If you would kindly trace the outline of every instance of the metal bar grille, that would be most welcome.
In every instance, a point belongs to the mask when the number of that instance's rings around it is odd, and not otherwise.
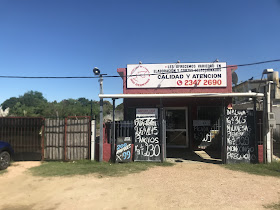
[[[119,137],[132,137],[134,136],[134,132],[133,121],[116,121],[115,124],[115,138],[117,139]],[[107,142],[111,144],[112,144],[113,133],[112,132],[112,122],[107,122],[105,128],[106,126],[107,131],[105,132],[108,134],[107,138]],[[134,141],[133,142],[134,144]]]
[[[16,117],[0,117],[0,136],[2,141],[9,142],[12,146],[15,152],[14,159],[17,160],[41,160],[42,156],[42,136],[41,138],[42,132],[43,118],[38,118]]]

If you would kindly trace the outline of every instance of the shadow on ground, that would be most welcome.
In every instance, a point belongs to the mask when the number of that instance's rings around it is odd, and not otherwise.
[[[222,164],[221,155],[220,153],[216,151],[198,150],[193,151],[188,149],[182,148],[170,148],[168,149],[167,150],[167,160],[169,160],[173,162],[183,162],[192,161],[208,163],[217,164]]]

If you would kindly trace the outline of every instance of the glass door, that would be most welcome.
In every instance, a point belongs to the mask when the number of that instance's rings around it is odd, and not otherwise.
[[[187,119],[187,109],[185,108],[169,108],[165,110],[166,128],[166,146],[169,147],[180,147],[185,148],[189,146],[188,144]]]

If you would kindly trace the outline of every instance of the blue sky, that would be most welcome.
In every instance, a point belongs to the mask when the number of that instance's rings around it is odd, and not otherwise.
[[[142,63],[170,63],[178,61],[185,62],[213,62],[216,58],[231,65],[255,62],[267,60],[280,59],[280,0],[265,1],[261,0],[237,0],[233,1],[221,0],[121,0],[105,0],[101,1],[89,0],[0,0],[0,76],[93,76],[92,69],[96,66],[104,73],[111,75],[117,75],[117,68],[126,67],[126,64]],[[17,97],[30,90],[39,91],[50,101],[84,97],[98,101],[99,85],[97,79],[39,79],[0,79],[0,104],[10,97]],[[246,67],[241,67],[236,71],[239,77],[239,81],[244,81],[252,77],[260,79],[263,69],[268,68],[280,69],[280,62]],[[122,78],[104,78],[104,93],[110,94],[117,93],[122,93]]]

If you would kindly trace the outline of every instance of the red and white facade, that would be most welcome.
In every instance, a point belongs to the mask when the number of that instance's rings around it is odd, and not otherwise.
[[[231,97],[224,97],[221,95],[232,93],[232,72],[237,69],[237,66],[228,66],[223,62],[217,62],[215,63],[186,63],[164,64],[137,64],[127,65],[127,68],[120,68],[116,71],[123,77],[123,95],[127,96],[132,96],[132,98],[124,98],[124,115],[125,120],[134,120],[136,108],[159,108],[162,112],[165,123],[164,133],[162,137],[167,149],[169,148],[180,148],[197,149],[201,144],[207,132],[211,135],[211,129],[219,118],[213,120],[213,114],[209,114],[205,113],[206,110],[218,112],[219,108],[226,107],[231,105]],[[199,123],[208,124],[206,129],[201,127]],[[199,138],[197,132],[203,129],[203,134]],[[186,93],[186,97],[178,97],[182,95]],[[208,95],[213,93],[213,97]],[[140,98],[141,94],[144,96]]]
[[[199,150],[213,151],[217,155],[217,159],[226,160],[226,129],[225,124],[226,109],[231,107],[232,97],[264,97],[257,93],[232,93],[232,74],[238,67],[233,65],[228,65],[224,62],[214,62],[212,63],[176,63],[154,64],[130,64],[125,68],[118,68],[117,71],[123,79],[123,94],[100,94],[99,98],[110,98],[114,99],[123,98],[124,108],[124,121],[134,121],[135,136],[131,136],[132,140],[134,155],[134,160],[140,160],[149,161],[160,160],[155,156],[162,155],[161,160],[167,157],[182,156],[186,155],[188,151]],[[146,115],[153,115],[151,122],[158,120],[159,124],[150,126],[150,128],[137,128],[137,122],[142,122],[141,117],[143,113]],[[156,127],[159,132],[155,138],[150,138],[148,132]]]

